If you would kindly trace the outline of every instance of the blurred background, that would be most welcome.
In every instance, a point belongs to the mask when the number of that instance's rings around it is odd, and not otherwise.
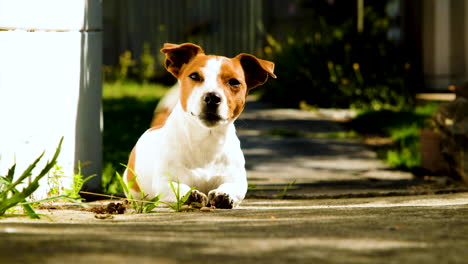
[[[441,1],[437,0],[382,0],[376,1],[354,0],[245,0],[229,1],[207,0],[141,0],[137,1],[115,0],[103,0],[103,58],[104,162],[103,187],[106,192],[117,192],[112,179],[113,172],[122,168],[118,163],[124,163],[138,136],[149,127],[154,107],[159,99],[176,80],[162,67],[163,57],[159,50],[165,42],[175,43],[192,42],[202,46],[206,53],[231,57],[244,52],[275,62],[278,79],[268,82],[253,93],[257,99],[277,107],[300,108],[309,111],[325,108],[351,109],[357,113],[355,118],[343,121],[342,125],[350,131],[347,135],[358,138],[378,152],[378,156],[397,169],[426,174],[428,169],[438,172],[442,169],[424,166],[421,154],[421,130],[429,129],[429,138],[437,126],[432,119],[441,102],[456,98],[447,88],[452,86],[452,91],[466,80],[468,55],[466,49],[468,3],[464,0]],[[124,130],[118,121],[123,119],[131,126]],[[435,157],[430,157],[430,163],[442,157],[439,149]],[[429,146],[430,151],[438,145]],[[425,140],[432,144],[434,140]]]

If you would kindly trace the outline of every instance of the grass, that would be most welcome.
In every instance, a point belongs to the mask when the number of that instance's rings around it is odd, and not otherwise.
[[[81,162],[78,162],[78,173],[73,174],[73,180],[72,184],[69,189],[64,190],[71,198],[79,200],[83,200],[79,194],[85,183],[98,175],[95,174],[85,177],[82,174],[82,166]]]
[[[123,82],[107,82],[103,84],[103,98],[106,99],[134,98],[138,100],[146,101],[150,101],[159,100],[166,92],[168,87],[159,84],[147,83],[141,83],[130,81]]]
[[[293,188],[296,183],[296,180],[293,180],[293,181],[289,183],[285,186],[284,186],[282,190],[277,194],[276,199],[278,199],[280,200],[285,198],[287,194],[288,191],[292,188]]]
[[[429,125],[428,121],[435,112],[439,104],[434,102],[416,106],[413,110],[401,111],[387,110],[362,112],[353,120],[349,123],[349,127],[360,135],[365,136],[374,136],[387,137],[392,139],[393,144],[377,148],[378,157],[382,159],[395,168],[414,172],[419,169],[421,164],[420,147],[420,130]]]
[[[138,184],[138,177],[135,172],[132,171],[135,176],[132,180],[127,183],[123,180],[122,176],[116,171],[116,177],[119,183],[122,188],[127,200],[133,208],[137,214],[145,213],[149,213],[160,204],[163,203],[176,212],[183,212],[183,205],[185,205],[190,196],[192,192],[195,188],[192,187],[188,192],[182,195],[180,192],[180,182],[177,182],[175,186],[173,182],[169,176],[169,183],[170,187],[176,198],[176,202],[172,203],[164,202],[160,201],[160,195],[157,195],[150,199],[148,199],[148,195],[140,188],[140,199],[135,199],[132,194],[131,189],[134,184]],[[122,164],[122,165],[131,170],[131,169]]]
[[[140,136],[149,128],[154,110],[159,100],[166,92],[168,88],[164,86],[155,84],[141,84],[134,82],[117,82],[113,83],[104,83],[103,88],[103,110],[104,120],[103,143],[103,166],[104,168],[102,178],[104,193],[122,193],[123,191],[115,176],[115,172],[121,163],[126,164],[128,160],[128,156]]]
[[[193,187],[186,193],[183,195],[181,195],[180,190],[180,182],[177,182],[177,188],[171,180],[169,182],[171,190],[172,190],[175,196],[177,202],[168,204],[170,208],[174,210],[176,212],[181,212],[182,210],[183,205],[186,203],[190,196],[192,192],[195,188]]]
[[[116,177],[122,188],[127,199],[135,211],[135,212],[139,214],[144,213],[149,213],[160,204],[160,196],[158,195],[150,199],[147,199],[147,196],[141,188],[140,193],[141,199],[134,199],[131,189],[134,184],[137,184],[137,177],[134,177],[130,182],[126,183],[118,172],[116,172]]]
[[[16,163],[9,170],[6,176],[0,176],[0,216],[20,216],[24,215],[34,219],[40,218],[40,214],[36,213],[32,205],[43,202],[55,200],[67,200],[79,203],[75,196],[71,196],[70,194],[52,196],[42,200],[36,201],[28,201],[28,197],[29,199],[39,187],[39,181],[48,175],[51,170],[56,166],[56,162],[60,153],[63,137],[59,143],[57,148],[51,160],[47,162],[43,169],[42,169],[38,175],[34,176],[31,174],[44,155],[43,153],[31,164],[23,172],[20,176],[14,179],[14,175],[16,170]],[[8,211],[17,206],[23,207],[25,214],[9,214]],[[26,185],[21,191],[17,189],[19,185],[24,183],[28,181]]]

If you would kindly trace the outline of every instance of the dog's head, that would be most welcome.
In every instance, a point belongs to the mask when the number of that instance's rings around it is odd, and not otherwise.
[[[223,124],[226,124],[236,119],[244,109],[246,97],[249,91],[253,88],[266,82],[268,76],[276,78],[275,74],[273,73],[274,63],[264,60],[259,59],[252,55],[246,54],[240,54],[233,58],[229,58],[221,56],[206,55],[200,46],[189,43],[179,45],[173,44],[165,44],[161,51],[166,54],[165,65],[168,71],[178,79],[181,87],[180,102],[183,109],[187,114],[196,119],[203,125],[207,127],[212,127]]]

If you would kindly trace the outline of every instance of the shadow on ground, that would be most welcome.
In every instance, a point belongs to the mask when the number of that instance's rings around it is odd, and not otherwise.
[[[249,100],[245,111],[236,122],[236,126],[246,160],[246,165],[249,183],[255,187],[249,189],[248,197],[267,198],[281,197],[286,198],[327,198],[350,197],[365,197],[399,195],[409,195],[433,193],[441,193],[466,190],[466,188],[454,185],[444,179],[416,177],[410,173],[393,169],[377,158],[376,153],[364,145],[357,138],[326,138],[327,132],[331,135],[346,132],[345,128],[338,123],[312,112],[293,109],[273,109],[263,103],[253,100]],[[320,133],[325,136],[318,138],[302,136],[308,133]],[[272,135],[271,130],[283,131],[287,136]],[[299,131],[300,133],[287,133],[287,131]]]

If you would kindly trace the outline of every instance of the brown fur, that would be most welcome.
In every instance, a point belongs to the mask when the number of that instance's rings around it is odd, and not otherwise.
[[[165,123],[167,119],[172,111],[172,109],[167,108],[163,108],[163,109],[158,111],[154,113],[150,128],[157,127],[162,127]]]
[[[134,173],[135,167],[135,163],[136,155],[135,148],[134,146],[130,155],[128,163],[127,176],[127,182],[130,182],[136,177]],[[137,192],[140,192],[140,187],[139,187],[137,182],[135,181],[131,187],[131,189],[132,189]]]

